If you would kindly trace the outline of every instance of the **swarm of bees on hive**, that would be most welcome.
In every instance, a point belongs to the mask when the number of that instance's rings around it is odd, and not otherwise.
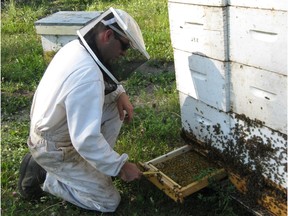
[[[273,194],[279,202],[286,203],[287,193],[274,187],[265,178],[274,179],[278,184],[282,184],[286,181],[283,176],[279,171],[279,167],[284,167],[284,171],[287,172],[287,160],[283,162],[283,158],[287,158],[287,149],[285,145],[287,146],[287,135],[281,133],[276,131],[272,131],[272,135],[278,134],[277,139],[267,136],[261,132],[261,128],[264,128],[263,123],[258,120],[252,120],[245,116],[232,113],[231,116],[236,122],[229,135],[229,138],[221,129],[220,123],[210,127],[202,128],[207,136],[202,138],[206,141],[199,142],[196,135],[193,132],[192,126],[187,122],[190,129],[182,131],[182,137],[197,150],[208,152],[206,156],[214,161],[220,162],[223,167],[229,172],[235,173],[240,176],[244,177],[247,181],[247,198],[254,201],[260,199],[265,193],[269,195],[265,188],[273,188]],[[259,135],[253,135],[256,130]],[[275,165],[270,165],[272,160]],[[194,129],[197,131],[198,127]],[[217,148],[215,145],[217,143]]]

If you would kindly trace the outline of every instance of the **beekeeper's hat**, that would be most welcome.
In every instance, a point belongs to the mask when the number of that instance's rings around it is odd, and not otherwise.
[[[84,37],[94,26],[100,22],[106,26],[110,28],[120,35],[126,38],[130,41],[132,48],[136,49],[144,56],[147,62],[150,57],[146,50],[145,44],[143,39],[141,31],[137,23],[129,14],[124,11],[119,9],[115,9],[111,7],[78,31],[77,32],[78,36],[82,41],[85,47],[88,45],[84,39]],[[118,83],[118,81],[115,77],[111,77],[111,73],[106,68],[93,53],[92,56],[96,61],[112,79]],[[111,16],[111,12],[113,14],[112,18],[108,19],[106,18]],[[89,53],[91,53],[88,48]],[[112,74],[115,75],[115,73]],[[130,60],[131,62],[131,57]]]

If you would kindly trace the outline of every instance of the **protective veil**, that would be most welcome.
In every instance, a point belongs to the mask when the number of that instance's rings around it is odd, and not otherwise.
[[[137,68],[148,60],[150,57],[146,50],[144,41],[142,35],[141,31],[137,23],[129,14],[124,11],[119,9],[115,9],[111,7],[111,8],[104,12],[98,17],[94,19],[88,24],[78,31],[76,31],[81,41],[87,50],[96,62],[101,68],[110,78],[114,83],[119,84],[119,80],[120,81],[127,78]],[[129,40],[132,48],[127,50],[125,56],[114,61],[109,63],[109,65],[104,65],[100,58],[95,53],[88,44],[86,38],[90,34],[94,31],[92,31],[94,27],[100,24],[100,23],[116,32],[116,33]]]

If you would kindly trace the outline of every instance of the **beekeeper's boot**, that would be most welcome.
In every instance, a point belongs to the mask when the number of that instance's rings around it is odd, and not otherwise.
[[[21,163],[20,168],[20,174],[18,184],[18,188],[20,193],[23,198],[32,200],[34,199],[38,199],[45,194],[44,193],[40,186],[44,183],[46,176],[46,171],[35,161],[30,153],[27,153],[24,157]]]

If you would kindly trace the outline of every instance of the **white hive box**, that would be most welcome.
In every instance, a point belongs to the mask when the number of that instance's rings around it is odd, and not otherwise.
[[[287,134],[287,76],[282,75],[248,66],[247,66],[233,62],[231,64],[231,104],[234,113],[243,114],[251,119],[256,119],[262,121],[266,126],[285,134]]]
[[[229,34],[230,60],[233,61],[244,64],[275,72],[276,73],[287,75],[287,12],[283,11],[256,9],[252,8],[236,7],[231,6],[229,9],[229,23],[230,29]]]
[[[42,45],[44,52],[57,51],[63,46],[67,43],[77,38],[77,33],[75,32],[81,28],[94,18],[100,15],[100,12],[68,11],[61,11],[39,20],[35,22],[36,33],[41,35]]]
[[[230,117],[227,113],[218,110],[212,107],[181,92],[179,92],[180,103],[181,109],[181,114],[182,126],[184,130],[190,134],[193,134],[197,140],[206,143],[211,143],[216,148],[222,150],[220,144],[226,140],[230,139]]]
[[[287,1],[283,0],[272,0],[274,1],[268,0],[248,0],[250,1],[244,0],[228,0],[229,4],[229,5],[236,6],[246,7],[253,8],[264,9],[279,10],[283,10],[287,11],[288,7],[288,5]]]
[[[229,111],[230,107],[229,98],[229,80],[228,67],[227,62],[218,61],[210,58],[183,51],[174,49],[174,62],[175,66],[176,76],[177,89],[182,92],[192,97],[218,109],[225,112]]]
[[[194,53],[198,53],[205,56],[224,61],[228,59],[227,46],[227,18],[226,11],[225,7],[217,7],[201,5],[184,4],[171,2],[168,2],[169,17],[171,38],[173,48],[185,51]]]

